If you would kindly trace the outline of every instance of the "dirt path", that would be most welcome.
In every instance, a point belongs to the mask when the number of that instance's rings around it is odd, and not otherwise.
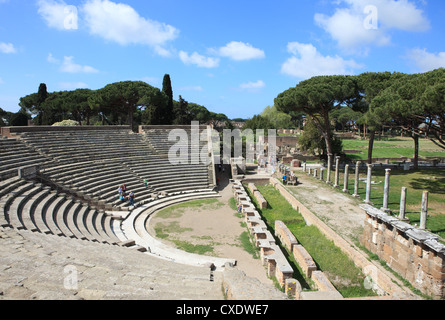
[[[349,195],[333,190],[333,187],[315,178],[301,172],[297,172],[298,180],[300,184],[297,186],[287,186],[288,190],[313,213],[329,226],[337,233],[344,238],[352,242],[359,239],[363,230],[365,214],[358,206],[363,202]]]
[[[219,257],[229,258],[237,260],[237,268],[244,272],[247,276],[256,278],[263,283],[273,285],[272,280],[267,277],[266,269],[261,263],[259,258],[256,259],[241,246],[240,237],[242,233],[248,230],[240,224],[245,220],[236,216],[235,211],[229,205],[229,201],[233,196],[231,187],[227,175],[220,174],[220,191],[221,198],[218,198],[219,204],[206,207],[194,208],[185,208],[180,210],[172,217],[167,219],[162,217],[156,216],[152,219],[149,232],[154,236],[156,235],[154,228],[158,225],[167,225],[174,222],[177,226],[177,230],[169,234],[169,239],[190,243],[196,245],[207,245],[213,247],[213,251],[212,255]],[[169,245],[175,247],[173,242],[166,240],[160,240]]]

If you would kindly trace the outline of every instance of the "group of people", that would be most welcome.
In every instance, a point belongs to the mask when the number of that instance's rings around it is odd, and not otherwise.
[[[282,180],[283,184],[288,184],[286,183],[291,182],[295,180],[295,175],[293,171],[290,171],[290,176],[287,176],[286,172],[283,173]]]
[[[118,191],[119,195],[119,199],[123,202],[124,202],[128,199],[130,203],[131,206],[134,206],[135,195],[133,191],[130,191],[130,192],[127,197],[127,189],[125,184],[119,186]]]

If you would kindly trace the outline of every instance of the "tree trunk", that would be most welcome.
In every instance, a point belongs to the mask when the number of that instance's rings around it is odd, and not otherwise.
[[[413,132],[412,137],[414,141],[414,169],[416,170],[418,169],[419,151],[419,135]]]
[[[370,136],[368,148],[368,164],[372,164],[372,158],[373,148],[375,137],[375,131],[373,130],[370,131]]]

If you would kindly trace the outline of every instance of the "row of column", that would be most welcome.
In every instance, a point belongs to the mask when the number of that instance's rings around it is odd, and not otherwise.
[[[389,213],[390,212],[389,205],[389,193],[390,175],[391,169],[385,169],[385,179],[382,211]],[[428,191],[423,191],[421,210],[420,229],[426,229],[427,216],[428,210]],[[372,205],[371,198],[372,172],[373,164],[367,164],[366,194],[364,203]],[[407,188],[403,186],[401,193],[400,208],[399,219],[403,220],[407,220],[405,215],[406,211],[406,204]],[[359,187],[359,170],[361,165],[361,161],[357,161],[355,171],[354,197],[360,198],[358,193]],[[349,193],[348,186],[349,188],[349,165],[345,164],[344,185],[342,192]],[[334,188],[339,188],[339,166],[340,156],[335,158],[336,163],[334,183]],[[330,184],[331,171],[332,161],[331,163],[332,156],[328,156],[327,174],[326,183]],[[324,181],[324,174],[325,168],[320,168],[320,180]],[[317,169],[314,169],[314,177],[318,177]],[[306,173],[306,164],[303,164],[303,169]],[[310,168],[308,174],[312,174]]]

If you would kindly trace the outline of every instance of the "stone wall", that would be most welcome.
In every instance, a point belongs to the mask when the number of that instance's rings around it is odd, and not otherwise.
[[[390,267],[423,293],[438,298],[445,298],[444,284],[445,280],[445,246],[438,241],[439,237],[427,231],[418,229],[394,217],[388,215],[384,212],[368,205],[362,205],[362,209],[366,212],[365,223],[362,240],[362,244],[373,253],[378,255],[380,259],[384,260]]]

